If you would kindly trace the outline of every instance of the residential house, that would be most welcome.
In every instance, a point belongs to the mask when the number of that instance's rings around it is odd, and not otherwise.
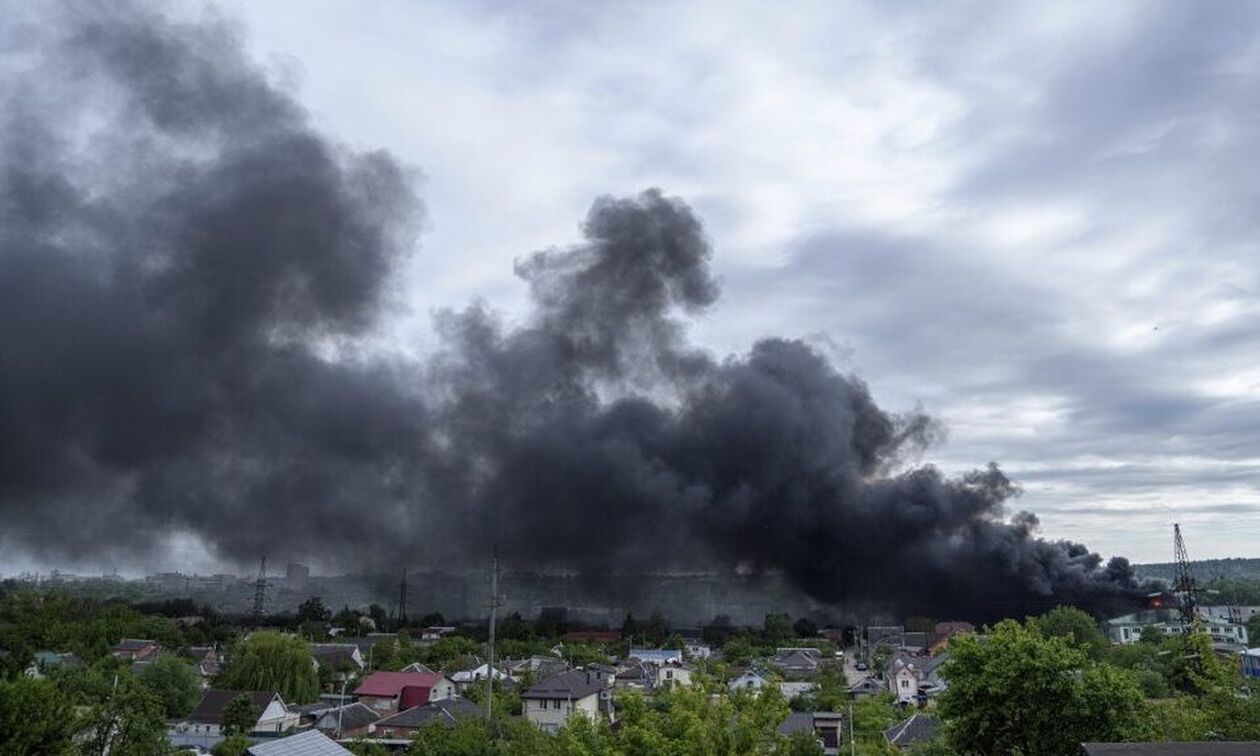
[[[411,739],[420,728],[433,721],[437,721],[449,726],[455,723],[461,717],[480,716],[485,712],[482,708],[462,697],[456,697],[433,702],[425,706],[413,707],[376,722],[375,726],[374,737],[384,739]]]
[[[854,698],[871,697],[886,692],[886,686],[875,678],[868,676],[848,687],[849,694]]]
[[[951,638],[958,636],[975,634],[975,627],[971,623],[959,621],[938,622],[929,640],[927,649],[929,654],[935,655],[946,649]]]
[[[466,670],[462,670],[454,673],[449,677],[459,691],[464,691],[470,686],[480,683],[484,683],[488,677],[492,676],[497,683],[509,679],[508,675],[498,668],[491,670],[488,664],[483,663],[479,666]]]
[[[908,631],[902,634],[901,648],[916,653],[923,653],[927,650],[930,638],[930,634],[926,632],[912,632]]]
[[[82,660],[72,653],[62,653],[45,650],[35,652],[32,664],[23,672],[30,677],[42,678],[48,673],[58,669],[73,669],[83,665]]]
[[[326,701],[319,701],[321,702],[306,704],[288,704],[288,708],[290,712],[296,715],[298,719],[296,727],[299,729],[309,729],[313,727],[321,716],[328,710],[335,707]]]
[[[1108,636],[1115,644],[1130,644],[1139,642],[1143,630],[1148,627],[1154,627],[1161,635],[1168,636],[1181,635],[1189,632],[1190,628],[1176,609],[1163,608],[1147,610],[1111,619],[1104,624]],[[1214,643],[1247,644],[1249,640],[1245,624],[1203,615],[1201,625]]]
[[[915,713],[885,731],[885,737],[889,744],[902,750],[909,750],[936,737],[940,730],[940,720],[933,716],[921,713]]]
[[[250,756],[353,756],[352,752],[341,746],[318,731],[308,731],[283,738],[256,743],[246,748],[246,753]]]
[[[311,652],[317,668],[323,670],[337,680],[345,679],[365,667],[365,661],[359,646],[349,643],[312,643]]]
[[[792,712],[777,729],[779,735],[790,737],[802,733],[813,735],[821,748],[825,756],[835,756],[839,751],[844,720],[844,715],[837,712]]]
[[[821,650],[811,647],[802,648],[782,648],[776,649],[776,655],[772,658],[770,663],[786,677],[802,678],[812,677],[818,673],[822,659]]]
[[[219,675],[222,669],[223,657],[214,646],[193,646],[186,649],[186,653],[190,658],[202,680],[203,689],[210,687],[213,679]]]
[[[222,716],[230,701],[241,695],[246,696],[259,715],[251,731],[258,733],[278,733],[287,731],[295,726],[299,719],[298,715],[288,710],[278,693],[271,691],[236,691],[211,688],[205,691],[202,698],[188,718],[190,731],[197,734],[222,735]]]
[[[315,721],[314,728],[338,740],[345,738],[359,738],[368,736],[373,730],[373,726],[381,717],[380,713],[371,707],[361,702],[356,702],[337,707],[325,708]]]
[[[885,679],[889,689],[899,702],[908,703],[921,702],[945,689],[945,683],[939,673],[941,667],[949,658],[948,652],[934,657],[922,656],[898,656],[890,659],[885,669]]]
[[[790,701],[796,698],[812,694],[819,687],[817,683],[806,681],[789,681],[778,683],[779,690],[786,700]]]
[[[428,643],[436,642],[445,636],[453,633],[458,629],[453,626],[429,626],[421,630],[419,639],[421,642]]]
[[[656,680],[656,673],[652,665],[633,659],[628,659],[618,664],[613,675],[610,676],[617,691],[630,689],[644,691],[649,691],[654,687]]]
[[[161,648],[155,640],[139,639],[128,639],[124,638],[110,650],[110,654],[116,658],[133,661],[148,659],[157,655]]]
[[[611,711],[610,678],[593,670],[574,669],[548,678],[528,688],[522,695],[522,704],[525,718],[545,731],[554,732],[564,725],[571,717],[581,714],[586,716],[592,721],[597,721],[601,714]]]
[[[766,677],[751,669],[750,669],[728,682],[728,688],[733,692],[737,690],[746,690],[759,691],[768,681]]]
[[[681,663],[683,660],[683,651],[679,649],[641,648],[630,648],[627,658],[637,659],[642,662],[656,664],[665,664],[673,662]]]
[[[428,674],[437,674],[437,672],[421,662],[414,662],[402,668],[398,671],[405,672],[418,672]]]
[[[684,646],[685,656],[691,659],[708,660],[712,655],[713,651],[711,646],[701,641],[685,641]]]
[[[367,676],[354,692],[359,701],[382,713],[391,713],[451,697],[456,695],[455,685],[443,675],[412,672],[400,672],[378,671]]]
[[[867,644],[872,650],[879,645],[886,645],[894,649],[902,648],[905,631],[903,626],[867,626],[866,631]]]
[[[1240,655],[1241,667],[1242,674],[1246,677],[1253,679],[1260,679],[1260,647],[1243,651]]]
[[[694,669],[691,665],[685,662],[674,662],[657,665],[653,665],[655,669],[655,687],[662,688],[675,685],[682,686],[690,686],[692,682],[692,676]]]
[[[508,668],[510,676],[518,682],[527,675],[531,675],[535,679],[542,679],[569,670],[569,664],[562,659],[552,656],[532,656],[525,659],[510,662]],[[611,666],[607,671],[612,671]]]

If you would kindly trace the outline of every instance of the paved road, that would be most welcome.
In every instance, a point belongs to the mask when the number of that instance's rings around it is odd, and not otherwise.
[[[870,676],[869,671],[860,671],[856,669],[855,665],[857,661],[858,651],[857,647],[844,648],[844,672],[849,685],[853,685],[858,683]]]

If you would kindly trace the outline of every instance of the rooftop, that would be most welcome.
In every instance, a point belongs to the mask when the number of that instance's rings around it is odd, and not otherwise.
[[[378,728],[386,727],[419,728],[431,721],[437,720],[452,723],[459,717],[481,715],[481,708],[461,696],[437,701],[424,706],[413,707],[376,722]]]
[[[532,686],[522,694],[522,699],[559,699],[569,698],[577,700],[602,691],[606,686],[606,677],[592,671],[574,670],[552,676]]]
[[[312,730],[284,738],[258,743],[247,748],[247,753],[251,756],[353,756],[352,752],[344,748],[320,732]]]
[[[411,687],[431,688],[438,684],[444,677],[439,674],[428,674],[420,672],[399,672],[379,671],[373,673],[363,680],[360,686],[354,691],[355,695],[363,696],[388,697],[398,696],[404,688]]]

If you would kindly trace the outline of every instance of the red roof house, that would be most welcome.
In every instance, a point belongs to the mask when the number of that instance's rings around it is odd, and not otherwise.
[[[455,696],[455,685],[443,675],[434,673],[377,671],[368,676],[354,692],[359,701],[380,712],[399,711]]]

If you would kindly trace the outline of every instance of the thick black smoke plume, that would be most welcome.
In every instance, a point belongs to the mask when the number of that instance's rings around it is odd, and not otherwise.
[[[582,245],[537,253],[517,264],[535,305],[526,325],[509,329],[481,306],[436,317],[444,348],[426,363],[377,357],[369,346],[393,297],[392,274],[413,245],[422,213],[410,173],[385,153],[356,153],[317,134],[302,109],[247,61],[236,29],[219,19],[185,24],[142,8],[111,4],[41,17],[14,7],[4,37],[0,194],[0,500],[3,547],[61,559],[143,554],[175,533],[195,533],[227,559],[246,562],[265,551],[307,552],[354,565],[475,562],[495,544],[513,567],[561,568],[596,576],[610,571],[679,568],[782,571],[811,596],[827,602],[869,602],[995,617],[1058,600],[1094,604],[1134,593],[1136,585],[1124,559],[1106,565],[1081,545],[1036,539],[1031,514],[1005,519],[1004,504],[1017,490],[995,465],[957,479],[903,462],[937,437],[937,425],[921,414],[891,415],[875,405],[866,386],[799,341],[771,338],[721,362],[686,342],[684,317],[714,305],[719,294],[702,225],[684,203],[653,190],[632,198],[596,200],[582,227]]]

